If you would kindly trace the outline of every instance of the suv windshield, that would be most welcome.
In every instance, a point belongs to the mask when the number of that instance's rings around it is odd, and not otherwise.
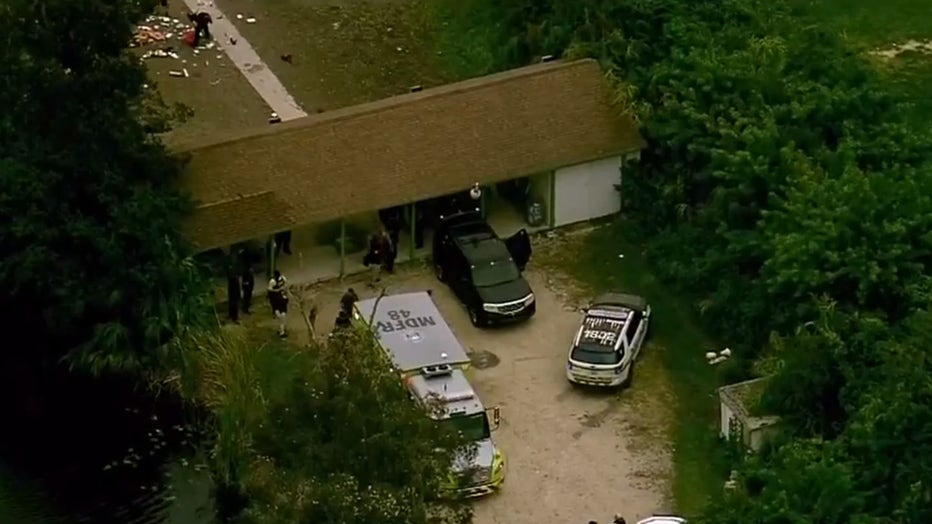
[[[620,353],[613,351],[607,351],[602,348],[589,348],[585,346],[580,346],[573,349],[571,355],[571,359],[580,362],[602,365],[610,365],[617,364],[621,361],[621,357]]]
[[[509,260],[502,261],[484,262],[476,265],[471,269],[473,282],[476,287],[491,287],[520,279],[520,274],[515,264]]]
[[[444,420],[443,423],[463,434],[468,441],[474,442],[490,438],[490,429],[485,412],[467,416],[455,416]]]

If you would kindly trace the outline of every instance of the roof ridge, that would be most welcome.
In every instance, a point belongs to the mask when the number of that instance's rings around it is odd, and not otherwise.
[[[598,65],[597,61],[591,57],[570,61],[560,60],[525,66],[428,88],[421,91],[397,94],[386,98],[355,105],[343,107],[322,113],[314,114],[270,127],[260,128],[226,138],[222,138],[199,145],[187,146],[181,145],[177,147],[177,153],[189,153],[201,150],[205,150],[262,136],[270,135],[287,136],[295,132],[319,125],[338,123],[351,118],[356,118],[391,109],[410,103],[460,94],[466,91],[486,89],[519,79],[551,73],[555,71]]]

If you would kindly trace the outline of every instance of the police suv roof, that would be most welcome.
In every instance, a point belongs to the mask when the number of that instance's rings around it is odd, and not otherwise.
[[[647,301],[642,297],[637,295],[611,292],[601,294],[591,301],[590,305],[590,309],[599,308],[600,306],[612,308],[622,308],[633,309],[643,311],[647,308]]]
[[[455,368],[450,374],[436,376],[414,375],[409,380],[410,387],[419,398],[424,399],[434,395],[443,403],[445,410],[441,418],[458,415],[469,415],[484,411],[484,408],[478,396],[461,370]]]
[[[591,350],[613,352],[631,312],[631,309],[605,310],[590,309],[582,322],[576,341],[576,347],[585,346]]]
[[[389,352],[393,362],[398,369],[405,372],[415,371],[425,367],[446,364],[453,366],[468,364],[470,360],[464,349],[451,330],[437,308],[428,292],[417,292],[384,296],[380,299],[366,299],[356,303],[357,310],[366,322],[373,316],[371,328],[383,347]]]

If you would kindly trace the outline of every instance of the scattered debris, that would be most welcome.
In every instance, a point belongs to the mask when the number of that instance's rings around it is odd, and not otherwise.
[[[180,58],[178,54],[174,50],[172,47],[165,47],[165,48],[154,50],[150,50],[144,53],[141,58],[143,59],[158,58],[171,58],[176,60]]]
[[[332,22],[332,27],[335,31],[336,30],[340,28],[340,22],[335,22],[333,24]]]
[[[221,79],[217,79],[213,81],[210,81],[210,85],[213,86],[214,86],[218,85],[221,81]]]
[[[185,68],[184,67],[182,71],[184,76],[185,78],[186,76],[186,78],[190,76],[188,70]]]
[[[241,14],[237,14],[236,17],[239,20],[241,20],[245,17]]]
[[[399,52],[403,51],[403,48],[399,46],[400,47],[398,47],[395,49]]]
[[[253,24],[257,22],[256,18],[253,18],[251,17],[246,19],[246,23],[251,24]]]
[[[183,72],[174,70],[170,70],[172,71],[169,71],[169,75],[173,77],[181,77],[185,76]]]
[[[876,49],[870,52],[873,55],[888,59],[892,59],[903,53],[910,52],[927,53],[932,54],[932,40],[927,40],[923,41],[917,40],[909,40],[901,44],[894,43],[890,48],[884,49]]]
[[[187,23],[178,19],[164,16],[151,15],[145,19],[144,24],[137,26],[131,46],[134,47],[158,42],[162,42],[174,38],[181,39],[180,35],[183,30],[188,27]]]

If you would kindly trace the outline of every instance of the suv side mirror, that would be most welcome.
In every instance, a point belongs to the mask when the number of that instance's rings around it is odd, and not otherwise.
[[[490,427],[491,431],[495,431],[499,428],[501,421],[501,415],[499,406],[493,408],[487,409],[487,414],[491,413]]]

